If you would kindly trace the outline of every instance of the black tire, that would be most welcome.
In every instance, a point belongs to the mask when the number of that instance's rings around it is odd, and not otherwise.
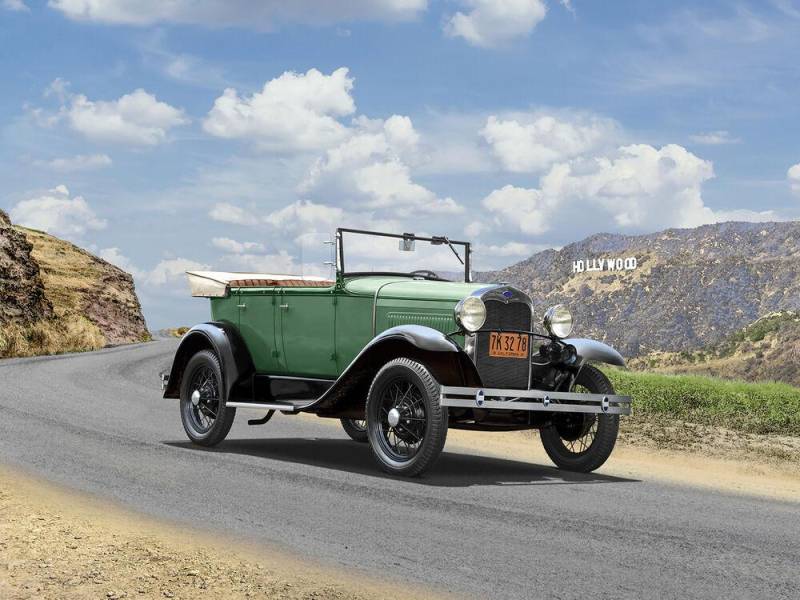
[[[180,392],[180,407],[182,424],[187,435],[193,443],[204,446],[213,446],[223,441],[229,432],[235,417],[236,409],[227,407],[225,403],[222,374],[220,362],[215,353],[209,350],[198,351],[188,362],[182,378]],[[196,404],[193,398],[195,391],[200,392]]]
[[[540,430],[540,437],[545,450],[553,462],[561,469],[580,472],[591,472],[603,465],[609,457],[615,445],[619,427],[619,415],[568,413],[555,413],[553,425]],[[582,388],[591,393],[614,395],[614,389],[607,377],[598,369],[592,366],[585,366],[581,371],[575,383],[575,388]]]
[[[368,442],[368,437],[367,433],[366,420],[362,420],[347,418],[343,418],[339,420],[344,430],[352,440],[360,443],[364,443]]]
[[[432,466],[438,458],[444,446],[447,434],[448,414],[439,404],[439,385],[424,365],[406,358],[398,358],[385,364],[374,378],[368,394],[366,414],[368,438],[375,458],[382,469],[391,474],[411,477],[420,475]],[[389,414],[396,409],[397,422],[391,426]]]

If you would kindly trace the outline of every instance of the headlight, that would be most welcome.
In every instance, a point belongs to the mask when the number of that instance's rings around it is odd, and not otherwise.
[[[569,336],[573,328],[573,318],[571,312],[565,305],[560,304],[552,307],[547,310],[544,317],[544,326],[550,335],[560,338],[565,338]]]
[[[458,325],[470,332],[474,332],[480,329],[485,322],[486,316],[486,309],[484,303],[480,298],[473,296],[469,296],[458,303],[455,308],[455,319]]]

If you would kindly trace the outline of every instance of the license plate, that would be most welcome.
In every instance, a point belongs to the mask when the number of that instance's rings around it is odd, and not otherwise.
[[[503,358],[528,358],[529,335],[524,334],[495,332],[491,332],[489,340],[489,356]]]

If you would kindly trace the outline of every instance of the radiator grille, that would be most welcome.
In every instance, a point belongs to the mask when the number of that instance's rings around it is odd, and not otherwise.
[[[527,389],[529,379],[530,359],[489,357],[489,332],[479,332],[477,336],[476,357],[476,366],[485,387],[498,387],[518,389]],[[530,307],[526,304],[519,302],[506,303],[492,300],[486,302],[487,318],[483,329],[498,330],[531,330],[532,318]]]

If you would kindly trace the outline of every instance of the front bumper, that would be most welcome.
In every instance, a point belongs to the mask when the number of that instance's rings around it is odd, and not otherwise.
[[[440,405],[444,407],[501,410],[583,413],[631,415],[631,396],[558,392],[551,392],[540,390],[528,390],[488,388],[441,386]]]

